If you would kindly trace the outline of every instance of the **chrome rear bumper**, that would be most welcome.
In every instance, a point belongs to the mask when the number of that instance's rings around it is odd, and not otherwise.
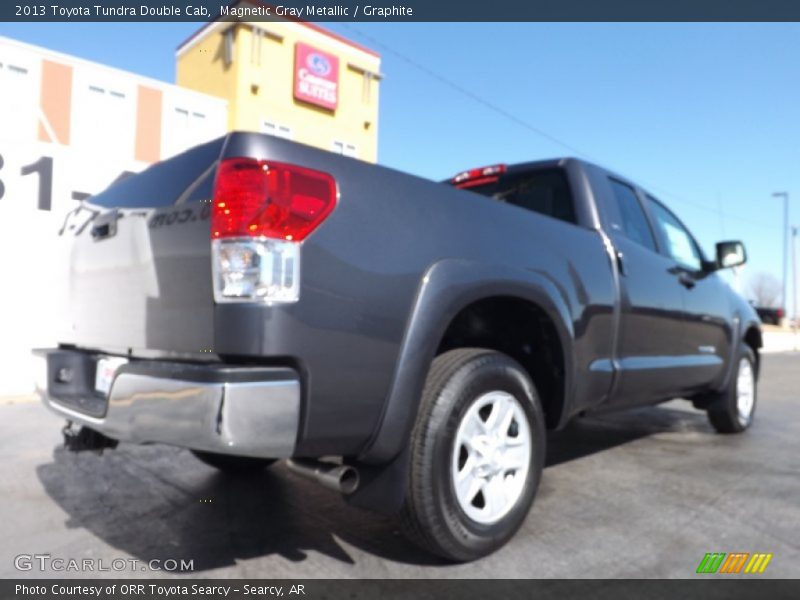
[[[82,377],[75,377],[86,388],[86,381],[93,381],[93,371],[97,356],[77,351],[41,350],[35,354],[43,359],[36,389],[46,406],[59,415],[121,441],[137,443],[159,442],[199,450],[236,455],[270,458],[291,457],[295,448],[300,416],[300,381],[296,372],[288,368],[205,366],[157,361],[135,361],[120,367],[115,376],[102,416],[91,416],[70,398],[81,395],[81,389],[63,390],[64,384],[56,379],[64,378],[65,368],[83,371]],[[83,395],[96,395],[95,391],[86,389]]]

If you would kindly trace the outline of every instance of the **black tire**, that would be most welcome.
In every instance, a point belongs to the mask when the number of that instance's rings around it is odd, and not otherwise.
[[[536,389],[525,371],[516,361],[501,353],[485,349],[467,348],[449,351],[435,358],[428,374],[415,425],[411,434],[411,458],[407,483],[405,504],[401,512],[401,520],[408,537],[432,553],[453,561],[466,562],[488,555],[503,546],[521,526],[532,504],[540,479],[545,457],[545,435],[544,416]],[[528,471],[519,496],[508,512],[497,521],[489,524],[477,522],[468,516],[457,499],[453,477],[454,446],[459,425],[472,405],[486,393],[496,391],[506,392],[516,400],[526,417],[531,439]]]
[[[733,372],[728,387],[723,391],[708,398],[707,413],[710,423],[718,433],[740,433],[746,430],[753,422],[757,401],[757,361],[753,351],[747,344],[742,344],[738,352]],[[750,363],[750,371],[752,375],[752,405],[748,415],[744,416],[740,413],[738,401],[739,392],[738,386],[741,363],[744,359]]]
[[[225,473],[234,474],[246,474],[260,471],[276,462],[276,459],[268,459],[220,454],[196,450],[191,450],[192,454],[202,462],[219,470]]]

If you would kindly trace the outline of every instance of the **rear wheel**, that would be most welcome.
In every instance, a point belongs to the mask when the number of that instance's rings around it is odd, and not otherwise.
[[[752,349],[748,346],[743,344],[738,353],[736,367],[727,389],[714,396],[707,408],[708,418],[714,428],[721,433],[738,433],[747,429],[753,421],[757,398],[757,371],[755,355]]]
[[[458,349],[442,354],[434,360],[427,379],[420,408],[411,439],[411,463],[407,483],[406,502],[402,512],[403,522],[409,537],[437,555],[456,561],[474,560],[498,549],[510,539],[525,519],[537,489],[544,461],[545,439],[544,419],[537,393],[525,370],[513,359],[495,351],[480,349]]]
[[[253,473],[262,470],[276,462],[276,459],[269,459],[228,455],[196,450],[191,450],[192,454],[202,462],[219,470],[226,473],[237,474]]]

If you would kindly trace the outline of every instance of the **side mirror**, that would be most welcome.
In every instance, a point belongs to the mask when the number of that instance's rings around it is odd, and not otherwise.
[[[747,260],[746,251],[742,242],[738,241],[724,241],[716,244],[716,264],[718,269],[734,267],[744,264]]]

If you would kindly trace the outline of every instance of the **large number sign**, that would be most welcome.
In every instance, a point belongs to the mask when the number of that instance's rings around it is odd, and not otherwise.
[[[338,103],[338,91],[339,61],[337,56],[324,52],[304,43],[297,43],[295,49],[295,68],[294,97],[299,100],[331,110],[336,110]]]
[[[25,197],[32,205],[25,208],[46,211],[54,210],[54,196],[57,192],[60,200],[55,208],[56,212],[63,213],[76,206],[70,200],[79,201],[98,191],[118,179],[130,175],[133,171],[122,169],[122,165],[111,165],[107,163],[95,173],[85,177],[76,176],[83,169],[59,148],[45,147],[32,148],[27,151],[20,151],[18,144],[13,144],[18,147],[16,152],[10,153],[11,148],[0,148],[0,200],[11,201],[6,196],[13,196],[15,205],[21,203]],[[55,161],[54,156],[58,156],[62,178],[56,183],[65,184],[56,189],[54,179]],[[25,160],[13,160],[28,155],[29,164],[23,164]],[[88,164],[98,167],[97,162],[92,161]],[[65,190],[64,185],[77,188]],[[137,165],[133,168],[139,170],[144,165]]]

